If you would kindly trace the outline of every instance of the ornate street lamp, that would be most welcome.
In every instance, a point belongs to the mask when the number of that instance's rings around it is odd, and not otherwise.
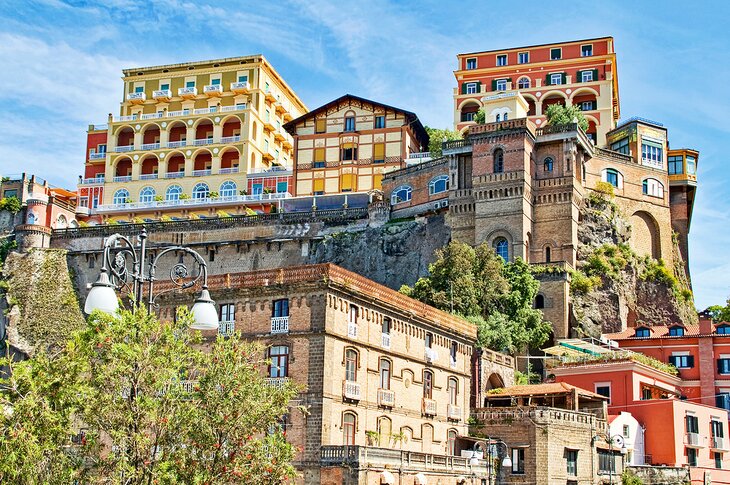
[[[210,330],[217,329],[219,325],[218,316],[214,301],[210,297],[207,285],[207,266],[204,260],[195,250],[182,246],[172,246],[163,248],[148,264],[146,243],[147,235],[145,227],[139,236],[140,245],[137,249],[128,237],[116,233],[105,239],[102,268],[97,281],[93,283],[85,302],[84,310],[87,315],[96,309],[112,314],[117,312],[119,305],[116,291],[128,287],[130,278],[132,282],[132,294],[135,305],[142,305],[144,285],[148,285],[147,305],[148,311],[152,312],[157,295],[170,291],[191,288],[202,280],[202,290],[200,295],[195,301],[191,311],[194,320],[191,328],[199,330]],[[183,252],[192,256],[198,271],[192,275],[183,261],[176,264],[170,269],[169,280],[175,286],[154,296],[153,291],[158,261],[164,254]],[[131,262],[131,270],[127,265]]]
[[[611,460],[609,468],[609,483],[613,485],[613,473],[615,470],[615,462],[613,452],[614,445],[620,450],[622,461],[622,470],[623,468],[623,461],[627,451],[623,436],[617,434],[612,436],[607,432],[600,432],[592,437],[592,443],[595,447],[596,440],[603,439],[609,446],[609,453],[611,457]]]
[[[497,447],[497,459],[500,455],[500,447],[503,447],[504,451],[504,457],[501,462],[503,468],[512,468],[512,462],[509,456],[509,450],[505,442],[500,439],[494,439],[487,437],[485,441],[479,441],[479,443],[486,447],[488,474],[488,481],[489,485],[493,484],[492,477],[492,469],[493,465],[492,452],[492,446]],[[475,466],[479,464],[479,459],[473,456],[470,460],[470,465]]]

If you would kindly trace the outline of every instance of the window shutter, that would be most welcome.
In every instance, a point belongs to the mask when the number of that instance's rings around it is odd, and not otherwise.
[[[385,145],[380,143],[374,145],[374,159],[377,160],[383,160],[384,158],[384,151]]]
[[[491,91],[496,91],[497,89],[497,80],[495,79],[491,81]]]
[[[723,361],[722,359],[718,359],[717,364],[717,369],[718,373],[722,374],[723,372]]]
[[[314,157],[314,161],[316,162],[320,162],[325,161],[325,148],[316,148],[315,150]]]
[[[583,72],[582,70],[578,70],[576,73],[576,82],[583,82],[582,74]]]
[[[381,174],[374,174],[373,177],[373,189],[376,189],[381,190],[382,188],[382,183],[383,175]]]
[[[354,186],[353,182],[354,176],[354,174],[343,174],[341,177],[341,190],[353,190]]]
[[[481,85],[482,85],[481,81],[477,81],[477,93],[481,93]]]
[[[547,86],[551,85],[550,80],[550,74],[547,74],[546,77],[545,85]]]
[[[567,79],[566,78],[566,73],[562,72],[564,73],[561,73],[561,82],[562,84],[566,84]]]
[[[593,79],[594,81],[598,81],[599,80],[598,75],[598,69],[593,69]]]
[[[461,87],[461,94],[466,94],[467,87],[467,83],[463,83]]]
[[[313,184],[313,192],[324,192],[324,182],[325,182],[323,178],[318,178],[320,179],[314,179]]]
[[[690,368],[694,367],[694,356],[688,356],[687,359],[687,364]]]

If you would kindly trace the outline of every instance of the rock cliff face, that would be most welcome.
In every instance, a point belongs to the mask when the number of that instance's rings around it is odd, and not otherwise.
[[[598,337],[601,332],[616,332],[642,324],[651,325],[677,323],[696,323],[697,319],[680,256],[675,243],[675,257],[678,263],[674,268],[664,268],[663,263],[635,255],[628,247],[632,228],[615,205],[607,197],[593,196],[585,199],[585,204],[581,211],[581,223],[578,229],[579,246],[578,251],[578,278],[587,276],[593,282],[585,292],[575,285],[571,285],[571,327],[573,335]]]

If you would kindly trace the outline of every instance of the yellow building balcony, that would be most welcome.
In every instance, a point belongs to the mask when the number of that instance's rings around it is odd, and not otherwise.
[[[248,94],[250,91],[250,83],[248,82],[231,82],[230,87],[231,91],[236,94]]]
[[[276,128],[275,127],[270,120],[265,120],[263,123],[263,127],[265,131],[269,132],[273,132]]]
[[[275,109],[278,114],[282,114],[289,111],[288,110],[288,109],[284,102],[280,100],[275,100],[274,105]]]
[[[265,93],[265,98],[267,102],[272,103],[276,102],[276,98],[273,94],[273,93],[269,91]]]
[[[424,415],[432,416],[436,416],[437,412],[437,403],[435,400],[427,398],[423,398],[422,411]]]
[[[172,96],[172,91],[168,89],[164,90],[157,90],[153,91],[153,98],[157,101],[164,102],[168,102],[171,100]]]
[[[275,159],[275,155],[269,151],[266,151],[262,153],[262,159],[266,161],[271,161]]]
[[[276,130],[275,132],[274,130],[274,137],[277,142],[283,142],[286,138],[280,131]]]
[[[210,97],[220,97],[223,93],[223,89],[222,85],[218,84],[211,84],[213,85],[208,85],[204,86],[203,90],[206,95]]]
[[[293,120],[293,116],[292,115],[289,111],[285,111],[282,116],[283,120],[286,122]]]
[[[184,87],[178,89],[178,95],[185,99],[192,99],[196,97],[198,93],[196,87]]]
[[[128,101],[132,104],[143,104],[146,100],[146,94],[143,92],[136,92],[132,93],[128,93],[127,96],[127,101]]]
[[[281,143],[283,148],[287,150],[289,150],[293,149],[293,145],[290,139],[287,136]]]
[[[669,176],[669,180],[670,184],[685,185],[697,185],[697,176],[694,174],[674,174]]]

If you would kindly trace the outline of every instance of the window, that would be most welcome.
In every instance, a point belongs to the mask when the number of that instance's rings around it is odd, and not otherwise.
[[[423,397],[427,399],[432,399],[433,383],[433,375],[431,371],[424,371],[423,378]]]
[[[512,465],[511,474],[525,474],[525,467],[524,463],[525,459],[525,448],[513,448],[511,451],[511,457]]]
[[[239,75],[238,78],[237,77],[239,83],[243,83],[248,82],[248,76],[246,75]]]
[[[127,189],[119,189],[114,193],[113,200],[113,204],[117,205],[120,204],[126,204],[129,199],[129,193]]]
[[[356,416],[354,413],[346,412],[343,416],[343,445],[348,446],[354,446],[355,442],[356,422]]]
[[[722,335],[726,335],[730,334],[730,325],[721,325],[716,328],[716,333]]]
[[[221,83],[221,79],[219,78],[213,78],[215,79],[211,79],[211,85],[220,85]]]
[[[643,194],[656,197],[664,197],[664,187],[662,183],[655,179],[645,179],[642,184],[642,190]]]
[[[345,355],[345,377],[346,381],[353,382],[357,382],[357,373],[358,355],[356,351],[352,349],[347,349]]]
[[[324,118],[319,118],[321,119],[316,119],[315,124],[315,133],[325,133],[326,129],[326,119]]]
[[[552,172],[553,170],[554,162],[552,158],[551,157],[547,157],[544,161],[544,171],[547,172]]]
[[[561,48],[554,48],[550,49],[550,59],[553,60],[560,60],[562,57],[562,53]]]
[[[588,57],[593,55],[593,49],[591,44],[587,44],[589,45],[582,45],[581,48],[581,56],[584,57]]]
[[[144,187],[140,192],[140,197],[139,201],[142,202],[151,202],[154,200],[155,194],[155,190],[151,187]]]
[[[448,454],[452,456],[456,456],[456,445],[457,431],[452,429],[447,432],[447,440]]]
[[[642,395],[641,399],[644,400],[650,400],[653,398],[652,394],[652,390],[649,388],[646,387],[642,389]]]
[[[385,159],[385,143],[378,143],[373,146],[373,163],[384,163]]]
[[[98,153],[106,153],[107,147],[107,145],[105,144],[101,144],[97,146],[97,149]],[[102,174],[97,174],[97,178],[100,175],[104,175]]]
[[[170,84],[168,83],[164,83],[166,84],[160,84],[160,90],[165,91],[169,90],[170,88]]]
[[[595,393],[608,398],[609,398],[609,402],[610,404],[611,390],[610,384],[596,384],[595,387]]]
[[[651,329],[643,327],[645,328],[638,328],[635,330],[635,334],[634,336],[638,338],[646,338],[650,337],[650,330]]]
[[[679,174],[684,174],[683,160],[683,156],[668,156],[668,172],[670,175]]]
[[[697,466],[697,450],[693,448],[686,448],[687,460],[687,464],[690,466]]]
[[[412,196],[412,188],[406,185],[404,186],[399,186],[392,192],[391,197],[391,204],[395,205],[399,203],[406,202],[410,201]]]
[[[344,146],[341,150],[341,160],[346,161],[351,161],[357,159],[357,148],[351,145],[349,146]]]
[[[99,197],[98,195],[94,195],[92,199],[92,208],[97,208],[99,203]]]
[[[355,116],[346,116],[345,119],[344,131],[346,132],[350,132],[355,131]]]
[[[272,306],[272,317],[289,317],[289,299],[278,299],[273,301]]]
[[[313,179],[313,195],[323,195],[324,193],[324,180],[323,178]]]
[[[469,70],[473,70],[477,68],[477,59],[475,58],[470,58],[466,59],[466,69]]]
[[[567,471],[567,475],[572,476],[577,476],[577,460],[578,450],[573,450],[567,449],[565,453],[567,466],[566,471]]]
[[[288,190],[288,182],[286,181],[278,181],[276,185],[276,192],[279,193],[286,193]]]
[[[614,169],[604,169],[604,181],[612,185],[617,188],[619,188],[619,172]]]
[[[220,304],[220,321],[225,322],[231,322],[235,321],[235,304],[229,303],[231,304]]]
[[[388,359],[381,358],[379,368],[379,385],[381,389],[388,390],[390,389],[391,369],[391,363]]]
[[[282,377],[288,377],[288,370],[289,348],[287,345],[271,346],[269,352],[269,358],[270,362],[269,369],[269,377],[273,378]]]
[[[551,263],[551,249],[548,245],[545,249],[545,262],[549,263],[550,261]]]
[[[456,378],[450,377],[448,381],[447,389],[449,396],[449,403],[452,405],[458,405],[458,382]]]
[[[340,176],[340,192],[350,192],[355,190],[356,180],[356,175],[351,173],[345,173]]]
[[[563,83],[563,74],[561,73],[554,73],[549,75],[550,85],[559,85]]]
[[[450,352],[450,362],[452,366],[452,367],[456,365],[457,359],[458,346],[457,342],[453,342],[451,343]]]
[[[237,186],[235,182],[231,181],[226,181],[221,184],[219,192],[220,197],[232,197],[236,195],[237,191]]]
[[[382,328],[382,334],[385,335],[390,335],[391,329],[391,321],[388,317],[383,319]]]
[[[377,116],[375,116],[374,128],[377,129],[381,129],[385,128],[385,116],[381,115]]]
[[[135,86],[134,91],[136,93],[143,93],[144,91],[144,86]]]
[[[387,446],[392,432],[392,423],[391,419],[385,416],[377,418],[377,426],[376,430],[378,435],[377,446]]]
[[[583,111],[589,111],[594,110],[596,109],[594,101],[582,101],[579,106],[582,112]]]
[[[461,121],[464,122],[468,122],[473,121],[477,113],[475,112],[462,112],[461,115]]]
[[[723,438],[724,436],[724,430],[722,422],[718,420],[713,418],[711,421],[711,436],[714,438]]]
[[[505,262],[509,261],[509,254],[508,241],[504,237],[500,237],[495,240],[493,245],[494,249],[498,256],[502,257]]]
[[[449,189],[449,175],[441,175],[432,179],[429,183],[429,194],[433,195],[445,192]]]
[[[590,70],[586,70],[582,71],[579,71],[579,78],[580,82],[590,82],[594,81],[594,71]]]
[[[669,363],[673,365],[678,369],[687,368],[694,368],[694,356],[690,355],[673,355],[669,357]]]
[[[718,359],[717,364],[718,373],[723,374],[730,374],[730,358],[722,358]]]
[[[684,336],[684,327],[680,326],[673,326],[669,328],[669,336]]]
[[[536,297],[535,302],[535,308],[537,309],[541,309],[545,308],[545,299],[544,295],[540,294],[539,293]]]
[[[529,78],[527,77],[523,77],[518,80],[518,88],[521,89],[525,89],[530,88],[531,82]]]
[[[466,86],[466,94],[476,94],[478,91],[478,84],[476,83],[467,83]]]
[[[630,154],[629,143],[628,137],[622,139],[615,142],[610,145],[610,149],[617,152],[628,155]]]
[[[713,456],[714,458],[714,464],[716,469],[722,469],[722,466],[723,454],[718,452],[714,452]]]
[[[194,88],[195,86],[195,81],[186,81],[185,86],[187,88]]]
[[[501,115],[499,114],[497,114],[495,118],[496,123],[501,121]]]
[[[696,158],[693,156],[689,156],[689,154],[686,158],[687,168],[687,173],[691,175],[695,175],[696,173]]]
[[[598,455],[599,461],[598,470],[600,474],[610,474],[615,472],[615,455],[609,451],[605,450],[598,450]]]
[[[493,169],[494,173],[502,173],[504,170],[504,153],[502,149],[496,149],[493,155]],[[499,119],[496,120],[499,121]]]
[[[652,142],[642,142],[642,161],[644,165],[654,166],[658,168],[663,168],[663,149],[660,144],[656,144]]]
[[[529,63],[529,52],[522,52],[518,53],[518,64],[522,64]]]
[[[425,336],[425,346],[427,349],[431,349],[433,344],[433,334],[429,332],[427,332]]]
[[[625,438],[630,438],[630,426],[628,425],[623,425],[622,430],[622,436]]]
[[[506,91],[507,89],[507,83],[508,83],[507,79],[498,79],[500,80],[496,80],[495,87],[496,87],[496,91]]]
[[[497,55],[496,58],[496,65],[499,66],[506,66],[507,64],[507,55],[505,54],[501,55]]]
[[[208,185],[204,183],[199,183],[194,186],[192,193],[193,199],[204,199],[208,198],[210,193]]]

